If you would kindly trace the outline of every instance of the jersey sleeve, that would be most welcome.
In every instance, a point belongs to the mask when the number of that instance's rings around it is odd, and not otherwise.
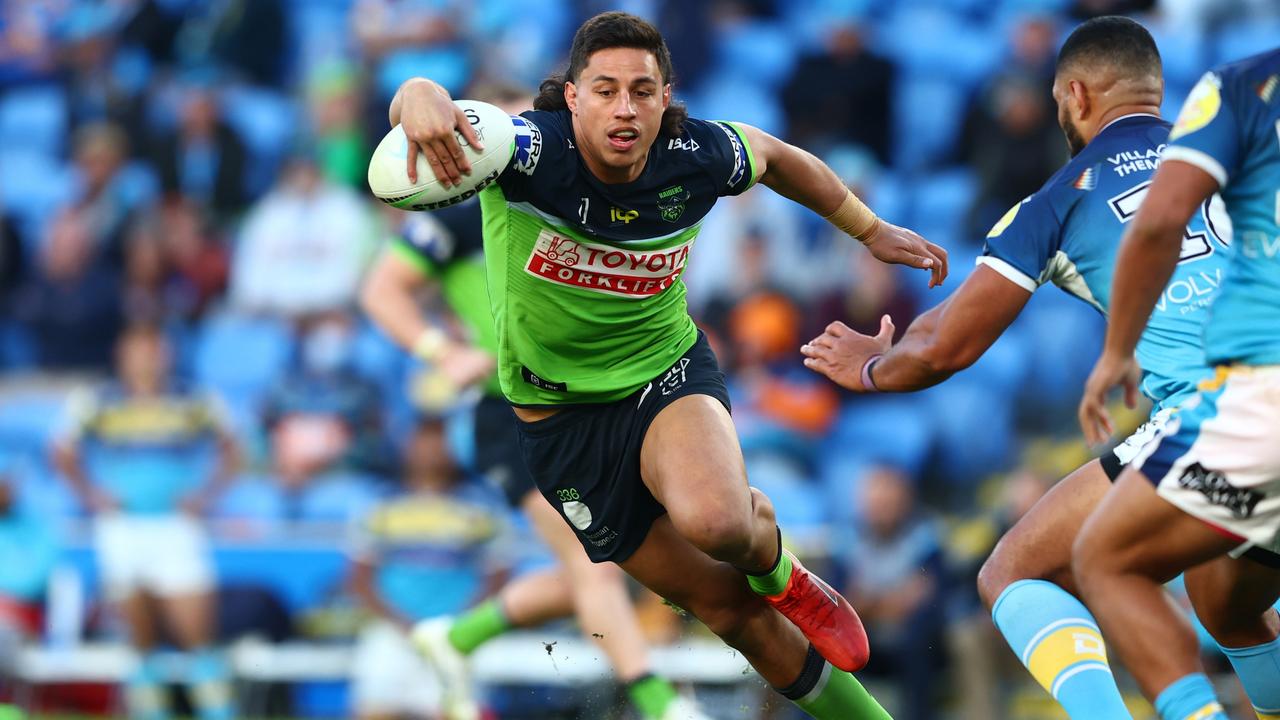
[[[424,276],[433,276],[447,263],[453,253],[454,239],[446,226],[431,213],[409,213],[401,227],[401,231],[392,241],[388,251],[416,269]]]
[[[539,188],[561,187],[576,165],[576,159],[569,156],[573,147],[567,112],[539,111],[535,110],[511,117],[515,130],[515,148],[510,162],[498,179],[498,184],[511,199],[521,201],[536,195]]]
[[[1162,160],[1175,160],[1188,163],[1202,170],[1214,178],[1221,188],[1226,185],[1231,174],[1238,168],[1240,161],[1240,131],[1239,122],[1229,96],[1229,87],[1225,88],[1221,73],[1210,71],[1203,76],[1187,98],[1170,133],[1169,142],[1162,154]]]
[[[669,149],[682,149],[709,174],[720,196],[738,195],[750,188],[759,178],[759,167],[745,133],[740,125],[732,122],[706,121],[690,118],[685,120],[683,134],[678,138],[660,137],[656,142],[666,144]]]
[[[1061,243],[1061,224],[1043,191],[1025,199],[1010,209],[988,232],[982,254],[977,260],[978,265],[985,265],[1031,293],[1049,279],[1046,272]]]

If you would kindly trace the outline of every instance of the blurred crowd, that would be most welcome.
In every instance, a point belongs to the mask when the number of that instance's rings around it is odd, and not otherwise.
[[[51,578],[68,562],[83,575],[82,633],[194,650],[249,629],[271,638],[351,636],[344,607],[390,618],[456,611],[484,594],[494,578],[539,561],[518,524],[472,477],[466,405],[442,396],[431,369],[402,354],[355,309],[362,273],[404,219],[365,192],[367,154],[386,131],[386,104],[404,78],[428,75],[459,97],[492,80],[531,88],[560,65],[576,24],[597,11],[622,8],[655,20],[671,46],[678,74],[674,93],[698,116],[751,123],[817,153],[880,214],[948,248],[952,270],[945,288],[929,291],[926,277],[881,264],[811,213],[761,188],[722,202],[706,220],[686,276],[690,305],[726,367],[750,478],[773,498],[796,550],[835,571],[873,631],[878,674],[902,691],[902,718],[938,717],[940,703],[976,719],[1038,712],[1009,702],[971,580],[993,540],[1061,474],[1088,456],[1074,428],[1074,401],[1099,346],[1103,321],[1093,310],[1047,288],[977,366],[918,395],[854,398],[802,368],[797,347],[834,319],[871,332],[887,312],[901,329],[964,279],[993,221],[1043,182],[1066,158],[1049,91],[1057,45],[1077,20],[1105,13],[1135,13],[1153,33],[1165,58],[1166,115],[1172,115],[1205,67],[1271,46],[1280,34],[1280,10],[1268,0],[623,0],[8,0],[0,5],[0,568],[0,676],[16,644],[52,633],[43,617]],[[112,565],[84,519],[94,515],[177,516],[213,528],[207,577]],[[151,584],[215,602],[123,613],[94,611],[112,592]],[[319,688],[306,713],[348,715],[344,702]],[[139,630],[147,613],[169,619],[154,631]],[[524,701],[502,717],[539,711]]]

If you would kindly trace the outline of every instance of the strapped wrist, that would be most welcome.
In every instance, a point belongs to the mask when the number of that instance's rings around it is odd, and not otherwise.
[[[847,190],[846,198],[837,209],[823,218],[851,236],[865,243],[877,230],[881,221],[851,190]]]
[[[438,359],[449,344],[449,339],[445,332],[436,327],[432,326],[425,329],[415,341],[412,347],[412,354],[419,359],[427,361],[434,361]]]

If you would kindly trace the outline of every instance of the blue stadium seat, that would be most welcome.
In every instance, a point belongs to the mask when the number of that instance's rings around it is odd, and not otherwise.
[[[298,504],[299,519],[308,521],[349,523],[363,517],[382,499],[376,480],[364,475],[343,473],[330,475],[317,479],[301,491]]]
[[[944,73],[930,71],[921,73],[904,73],[893,89],[894,143],[893,162],[901,170],[913,170],[932,166],[951,153],[960,132],[966,110],[968,94],[966,89]]]
[[[996,393],[985,383],[954,377],[947,382],[922,392],[922,399],[927,405],[936,430],[932,468],[950,483],[963,487],[972,487],[989,474],[1005,467],[1013,458],[1016,437],[1014,424],[1012,395]]]
[[[69,166],[61,164],[54,158],[22,146],[0,145],[0,205],[18,221],[23,231],[28,257],[36,258],[46,225],[58,208],[71,200],[77,188],[75,175]]]
[[[790,532],[814,534],[821,532],[827,521],[826,502],[819,488],[812,483],[790,459],[777,455],[755,453],[747,456],[746,461],[749,482],[767,495],[773,503],[779,524]]]
[[[751,80],[733,72],[718,72],[705,79],[703,92],[687,97],[691,115],[704,118],[727,118],[754,126],[776,135],[784,135],[785,119],[776,94]]]
[[[283,373],[293,355],[295,341],[288,327],[279,321],[267,318],[257,318],[225,313],[207,319],[197,344],[194,365],[196,379],[201,386],[219,392],[232,406],[232,410],[255,407],[271,384]]]
[[[852,454],[867,460],[896,466],[914,475],[921,471],[926,461],[933,438],[935,419],[930,416],[929,409],[914,396],[886,396],[860,398],[850,403],[844,408],[828,436],[820,456],[827,459]]]
[[[1005,41],[1003,36],[964,19],[960,14],[941,7],[903,5],[896,5],[896,10],[882,23],[876,36],[879,48],[897,62],[906,74],[932,77],[963,89],[971,87],[994,70],[1005,55]],[[910,105],[912,111],[924,114],[936,114],[929,104]],[[959,123],[963,118],[963,114],[947,117],[950,122]],[[930,37],[933,41],[921,41]]]
[[[280,487],[268,477],[258,476],[245,476],[239,478],[224,491],[211,509],[210,516],[215,519],[225,520],[249,521],[260,525],[269,527],[283,521],[286,516],[286,499]]]
[[[1232,62],[1275,48],[1280,37],[1280,19],[1267,20],[1249,19],[1229,24],[1220,30],[1216,38],[1213,65]]]
[[[1189,89],[1198,79],[1211,63],[1206,55],[1206,41],[1203,35],[1184,27],[1174,32],[1158,22],[1147,24],[1160,51],[1166,87],[1166,99],[1168,99],[1170,86],[1177,86]]]
[[[752,78],[753,84],[763,85],[766,89],[776,89],[789,77],[798,52],[794,39],[779,24],[759,21],[746,21],[733,24],[720,32],[716,38],[717,50],[716,62],[720,68],[731,69],[740,76]]]
[[[1039,416],[1064,421],[1069,426],[1074,423],[1076,405],[1084,382],[1100,350],[1105,331],[1105,319],[1096,310],[1054,288],[1045,288],[1037,292],[1012,329],[1023,334],[1031,369],[1020,402]]]
[[[62,88],[56,85],[34,85],[9,89],[0,96],[0,148],[20,148],[52,158],[59,157],[63,151],[67,135],[68,110],[66,97]]]
[[[221,106],[226,114],[226,119],[243,140],[249,160],[245,180],[246,190],[250,196],[256,196],[266,191],[273,181],[280,162],[296,147],[299,137],[304,136],[306,128],[296,100],[263,88],[241,86],[227,88],[223,93]]]

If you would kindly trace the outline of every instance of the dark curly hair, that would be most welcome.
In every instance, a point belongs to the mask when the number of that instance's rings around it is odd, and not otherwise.
[[[541,83],[534,105],[535,110],[555,111],[568,109],[564,94],[565,82],[576,82],[592,54],[601,50],[613,48],[632,48],[647,51],[654,55],[664,83],[674,85],[674,73],[670,53],[659,31],[650,23],[634,15],[615,11],[598,14],[584,22],[576,32],[572,42],[568,67],[563,73],[551,75]],[[684,121],[689,116],[683,103],[672,101],[663,113],[660,136],[677,137],[682,134]]]

